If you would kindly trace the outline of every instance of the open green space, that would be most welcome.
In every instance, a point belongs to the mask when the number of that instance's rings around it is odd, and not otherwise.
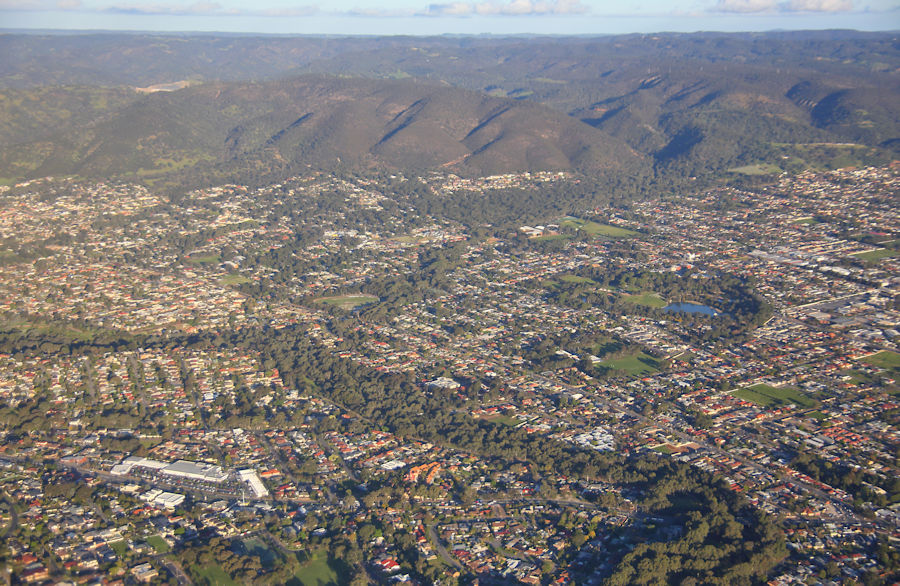
[[[220,256],[216,254],[210,255],[200,255],[191,257],[187,260],[192,264],[199,265],[214,264],[220,262]]]
[[[215,158],[207,154],[200,154],[190,155],[186,154],[180,157],[176,156],[156,158],[153,162],[153,167],[149,168],[139,168],[134,174],[142,178],[148,178],[192,167],[204,162],[214,161]]]
[[[736,397],[766,407],[772,406],[777,407],[793,404],[803,407],[813,407],[818,403],[793,387],[775,387],[764,384],[757,384],[752,386],[740,389],[732,393]]]
[[[10,320],[0,323],[0,332],[12,332],[16,331],[25,334],[39,334],[71,341],[90,341],[95,339],[100,330],[87,327],[77,327],[73,325],[57,323],[44,323],[23,319],[15,318]]]
[[[595,281],[589,278],[575,275],[565,275],[560,277],[560,280],[567,283],[578,284],[595,284]]]
[[[502,424],[510,427],[514,427],[522,423],[518,419],[505,415],[499,415],[491,417],[485,419],[492,422]]]
[[[242,275],[234,274],[228,274],[220,279],[220,283],[223,285],[237,285],[251,282],[250,279]]]
[[[115,552],[119,559],[123,559],[129,549],[125,540],[120,540],[113,542],[109,543],[110,548]]]
[[[409,235],[403,236],[398,236],[392,239],[396,242],[404,244],[418,244],[424,240],[422,237]]]
[[[301,566],[295,574],[295,579],[287,583],[296,586],[324,586],[338,583],[338,576],[334,569],[328,563],[327,555],[323,552],[317,552],[309,561]]]
[[[783,172],[781,168],[772,164],[761,163],[759,164],[755,164],[732,168],[728,169],[728,172],[752,176],[769,175]]]
[[[896,369],[900,368],[900,353],[889,351],[882,351],[872,355],[861,359],[862,362],[866,363],[879,368],[890,369]]]
[[[875,250],[852,254],[851,256],[857,259],[865,261],[877,261],[886,258],[891,258],[900,256],[900,251],[887,248],[882,248]]]
[[[155,535],[147,538],[147,543],[152,547],[159,553],[162,554],[168,553],[171,549],[167,542],[159,535]]]
[[[560,222],[560,227],[568,227],[583,231],[592,236],[603,236],[615,238],[621,238],[632,237],[639,234],[635,231],[606,224],[602,224],[573,217],[566,217]]]
[[[231,579],[231,578],[219,565],[212,565],[203,567],[197,566],[193,566],[192,573],[202,578],[209,584],[213,586],[238,586],[238,583]]]
[[[356,296],[345,296],[325,297],[316,299],[315,301],[342,308],[343,309],[351,309],[379,301],[379,298],[374,296],[362,295],[358,295]]]
[[[661,366],[661,361],[643,352],[640,352],[634,355],[622,358],[602,361],[600,365],[611,369],[625,371],[630,375],[636,377],[645,376],[659,371]]]
[[[626,295],[622,298],[627,302],[643,306],[654,308],[663,308],[669,303],[656,293],[651,291],[645,291],[638,294],[632,294]]]

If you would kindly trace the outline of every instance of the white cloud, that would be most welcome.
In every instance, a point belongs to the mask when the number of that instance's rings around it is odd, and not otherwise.
[[[249,11],[248,14],[259,14],[264,16],[283,17],[302,17],[314,15],[319,12],[319,7],[312,5],[304,5],[302,6],[296,6],[288,8],[273,8],[258,12]]]
[[[434,16],[503,15],[507,16],[583,14],[588,12],[588,7],[579,0],[511,0],[504,2],[496,0],[487,0],[480,2],[455,2],[429,5],[423,14]]]
[[[853,0],[788,0],[784,1],[770,0],[718,0],[712,11],[716,12],[737,13],[780,13],[803,12],[849,12],[855,10]]]
[[[775,12],[777,6],[775,0],[719,0],[713,10],[719,12],[744,13]]]
[[[845,12],[852,11],[854,7],[852,0],[791,0],[782,5],[783,8],[790,11],[803,12]]]
[[[153,15],[212,15],[233,14],[237,11],[229,10],[225,10],[220,4],[213,2],[197,2],[189,5],[177,4],[124,4],[112,5],[102,10],[108,12],[122,14]]]

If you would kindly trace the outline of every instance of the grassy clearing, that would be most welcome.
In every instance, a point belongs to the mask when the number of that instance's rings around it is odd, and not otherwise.
[[[198,566],[193,566],[192,571],[193,574],[202,578],[207,583],[213,586],[239,586],[219,565],[213,565],[204,567]]]
[[[216,254],[210,255],[200,255],[188,258],[188,262],[195,265],[201,265],[216,264],[220,262],[221,260],[220,256]]]
[[[592,236],[604,236],[614,238],[626,238],[638,235],[638,233],[634,231],[606,224],[601,224],[591,221],[586,221],[578,218],[568,217],[562,220],[560,224],[560,228],[568,227],[583,231]]]
[[[779,407],[792,404],[807,408],[816,406],[816,402],[793,387],[773,387],[769,385],[762,384],[758,384],[735,391],[733,395],[741,399],[763,406],[768,407],[772,406]]]
[[[328,563],[327,556],[320,552],[317,552],[310,561],[299,568],[295,575],[296,581],[290,582],[297,586],[324,586],[338,583],[338,576]]]
[[[900,251],[886,248],[883,248],[875,250],[857,253],[849,255],[857,259],[865,261],[877,261],[886,258],[892,258],[900,256]]]
[[[26,320],[14,319],[0,324],[0,331],[12,331],[17,330],[23,334],[34,333],[58,337],[67,341],[79,341],[86,342],[94,340],[102,330],[89,328],[82,328],[71,325],[37,323]]]
[[[592,279],[584,277],[573,275],[565,275],[560,277],[560,280],[567,283],[576,284],[597,284]]]
[[[425,239],[415,236],[405,235],[407,236],[399,236],[392,239],[394,241],[398,243],[405,244],[418,244],[424,241]]]
[[[129,549],[125,540],[122,540],[109,543],[110,548],[115,552],[119,559],[123,559]]]
[[[728,172],[752,176],[770,175],[783,172],[781,168],[772,164],[759,163],[761,164],[754,164],[728,169]]]
[[[220,285],[237,285],[251,282],[251,280],[245,276],[234,274],[230,274],[225,276],[220,279]]]
[[[654,308],[662,308],[669,304],[658,294],[651,291],[646,291],[639,294],[624,295],[624,300],[627,302],[643,306]]]
[[[193,156],[185,156],[180,158],[170,157],[157,158],[153,162],[154,167],[148,169],[140,168],[133,174],[138,177],[146,179],[196,166],[201,163],[214,161],[216,159],[208,155],[201,154]]]
[[[162,537],[158,535],[154,535],[147,538],[147,543],[152,547],[160,554],[165,554],[172,550],[168,544]]]
[[[657,359],[642,352],[628,357],[617,359],[601,361],[600,365],[611,369],[624,371],[631,376],[638,377],[649,375],[659,371],[661,367],[661,362]]]
[[[351,309],[379,301],[378,297],[363,295],[358,296],[345,296],[325,297],[316,299],[315,301],[338,307],[342,309]]]
[[[505,425],[509,427],[514,427],[520,424],[522,422],[510,416],[504,415],[497,415],[492,417],[486,418],[486,420],[491,422]]]
[[[861,359],[862,362],[866,363],[879,368],[890,369],[900,369],[900,354],[892,351],[882,351],[878,353]]]

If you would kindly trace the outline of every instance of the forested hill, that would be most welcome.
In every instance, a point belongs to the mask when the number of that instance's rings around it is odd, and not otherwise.
[[[348,79],[319,76],[305,76],[280,81],[241,83],[209,83],[174,92],[160,92],[143,96],[110,114],[57,135],[50,135],[30,143],[37,175],[78,174],[84,176],[106,176],[129,172],[140,178],[149,178],[190,166],[205,169],[227,166],[251,171],[258,167],[281,166],[288,170],[345,165],[424,169],[447,169],[470,174],[489,174],[531,169],[634,172],[645,159],[619,139],[581,121],[538,104],[488,96],[461,89],[407,81]],[[23,143],[13,143],[3,153],[10,168],[22,151]]]
[[[725,176],[737,169],[748,174],[885,162],[897,157],[900,141],[900,55],[895,34],[830,31],[814,33],[632,35],[584,38],[354,38],[117,34],[73,35],[0,35],[0,51],[10,57],[0,64],[0,175],[7,180],[53,173],[120,174],[152,181],[173,173],[208,172],[217,165],[314,166],[352,165],[415,168],[447,165],[462,173],[557,169],[631,173],[634,168],[663,177]]]

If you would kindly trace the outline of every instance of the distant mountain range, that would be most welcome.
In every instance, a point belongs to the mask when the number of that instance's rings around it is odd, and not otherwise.
[[[10,56],[0,67],[0,179],[70,173],[85,176],[124,176],[151,181],[194,173],[220,174],[225,170],[347,166],[428,169],[443,168],[466,174],[549,169],[573,169],[589,173],[720,175],[734,169],[766,170],[880,162],[895,158],[900,147],[900,54],[894,34],[820,33],[667,35],[553,39],[429,38],[316,38],[162,35],[0,35],[0,51]]]

